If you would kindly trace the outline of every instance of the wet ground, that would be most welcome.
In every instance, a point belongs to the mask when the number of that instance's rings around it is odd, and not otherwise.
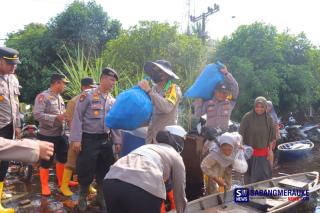
[[[39,177],[37,169],[34,173],[30,183],[26,183],[22,181],[17,176],[13,168],[7,177],[6,182],[6,192],[12,194],[12,198],[3,200],[3,204],[7,207],[13,207],[18,213],[53,213],[74,212],[78,212],[76,205],[77,205],[78,193],[78,187],[74,187],[70,189],[76,194],[69,198],[65,197],[59,192],[55,177],[55,174],[53,170],[50,171],[50,186],[52,193],[52,195],[48,197],[41,196],[40,191],[41,191]],[[278,163],[276,164],[273,172],[273,176],[279,176],[289,174],[312,171],[320,171],[320,144],[315,143],[314,149],[307,155],[301,158],[295,159],[284,160],[280,158]],[[310,200],[287,212],[300,213],[315,212],[320,213],[320,193],[318,193],[314,196],[310,197]],[[89,195],[88,197],[89,203],[88,213],[95,213],[100,212],[99,207],[90,205],[90,202],[94,200],[95,195]],[[240,184],[241,177],[235,177],[235,183]]]
[[[47,197],[41,196],[41,190],[39,176],[37,169],[34,173],[30,183],[26,183],[19,178],[17,178],[16,170],[11,168],[11,171],[7,177],[5,184],[6,185],[5,190],[7,193],[12,195],[12,198],[6,199],[1,202],[7,207],[15,208],[15,212],[22,213],[58,213],[75,212],[79,212],[77,209],[78,187],[72,187],[71,189],[74,193],[73,197],[68,198],[63,196],[59,191],[56,181],[54,170],[50,170],[50,187],[52,195]],[[91,205],[91,202],[94,200],[95,194],[88,195],[89,205],[88,209],[86,212],[90,213],[94,213],[101,212],[98,206]]]
[[[318,143],[314,142],[315,146],[312,151],[308,154],[300,158],[292,159],[282,159],[280,155],[280,157],[278,162],[275,166],[273,173],[273,176],[279,176],[287,174],[299,173],[303,172],[316,171],[320,172],[320,143]],[[311,212],[320,213],[320,192],[317,192],[314,196],[310,197],[310,200],[302,204],[296,208],[292,209],[287,212],[294,213],[304,213]]]

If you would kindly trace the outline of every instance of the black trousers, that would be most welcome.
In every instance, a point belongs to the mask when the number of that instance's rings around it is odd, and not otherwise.
[[[114,162],[114,158],[112,146],[112,140],[108,139],[106,134],[93,134],[83,133],[82,137],[81,146],[81,150],[78,157],[77,162],[76,171],[77,169],[78,178],[80,185],[84,187],[88,187],[92,182],[95,176],[97,184],[102,184],[104,178],[110,167]]]
[[[103,187],[104,187],[104,195],[106,203],[108,213],[160,213],[161,205],[163,200],[134,185],[115,179],[105,179]]]
[[[55,157],[57,161],[64,164],[67,160],[68,144],[68,142],[66,138],[62,136],[46,136],[39,134],[38,135],[38,139],[41,140],[53,143],[54,145],[54,155],[48,161],[46,160],[40,160],[40,166],[43,168],[47,169],[51,167],[53,162],[54,158]]]
[[[8,139],[13,139],[14,130],[13,129],[13,124],[11,123],[1,129],[0,130],[0,137],[2,137]],[[9,161],[0,161],[0,182],[3,182],[7,173],[9,164]]]

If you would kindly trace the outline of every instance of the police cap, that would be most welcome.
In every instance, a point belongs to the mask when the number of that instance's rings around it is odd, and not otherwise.
[[[51,80],[51,81],[49,82],[54,83],[58,81],[64,81],[62,82],[67,83],[71,82],[67,80],[66,76],[62,75],[64,74],[55,73],[53,75],[52,73]]]
[[[221,83],[217,84],[217,86],[215,88],[216,91],[224,93],[227,93],[231,91],[230,85],[226,83],[222,82],[224,83]]]
[[[82,78],[81,81],[81,86],[83,86],[96,87],[96,83],[93,78],[89,77],[84,77],[86,78]]]
[[[101,76],[103,75],[107,75],[113,77],[117,80],[118,80],[118,76],[117,72],[113,69],[109,67],[104,67],[106,68],[103,68]]]
[[[11,48],[5,47],[0,47],[0,58],[1,58],[5,59],[8,64],[21,64],[21,60],[20,62],[18,55],[20,53],[16,50]]]

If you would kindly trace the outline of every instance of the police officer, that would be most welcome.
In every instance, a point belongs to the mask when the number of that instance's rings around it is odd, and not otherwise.
[[[19,102],[18,97],[20,95],[19,88],[19,84],[16,78],[13,74],[17,65],[21,63],[18,56],[18,51],[14,49],[5,47],[0,47],[0,136],[9,139],[13,139],[13,137],[19,138],[21,130],[20,129]],[[0,212],[14,212],[14,208],[6,209],[1,205],[1,201],[3,189],[3,182],[7,172],[9,163],[8,161],[1,161],[0,164]]]
[[[63,135],[63,128],[65,120],[65,107],[64,102],[60,94],[64,91],[67,83],[69,82],[64,75],[60,74],[53,74],[51,77],[50,88],[37,95],[35,100],[34,111],[33,111],[35,119],[39,122],[39,130],[38,139],[43,140],[54,143],[54,148],[56,160],[56,174],[59,186],[61,185],[62,175],[63,177],[64,164],[67,160],[68,142]],[[49,167],[52,165],[54,156],[48,161],[44,160],[40,160],[40,178],[42,190],[42,195],[48,196],[52,194],[51,193],[48,183],[49,175]]]
[[[142,80],[139,84],[140,87],[149,94],[153,104],[153,113],[148,128],[146,143],[156,143],[156,136],[159,130],[163,130],[165,126],[172,125],[176,125],[178,118],[178,106],[182,95],[179,86],[174,83],[173,80],[178,80],[179,78],[172,70],[170,62],[163,60],[158,60],[154,62],[147,62],[144,66],[144,70],[151,78],[155,85],[151,88],[147,80]]]
[[[219,128],[223,131],[228,131],[228,125],[232,111],[236,103],[238,97],[239,91],[238,83],[237,82],[232,75],[228,70],[227,67],[224,67],[219,70],[225,77],[225,82],[221,83],[216,86],[214,95],[212,99],[207,101],[203,101],[202,99],[196,99],[194,103],[195,109],[195,116],[199,117],[207,113],[207,120],[205,126],[209,128]]]
[[[76,167],[76,162],[78,155],[79,154],[73,150],[75,149],[72,149],[72,144],[71,142],[68,152],[68,156],[66,164],[64,169],[62,183],[60,189],[64,196],[72,196],[73,194],[68,185],[71,178],[72,174]],[[76,104],[77,100],[79,99],[80,95],[77,95],[70,100],[67,105],[66,114],[67,122],[69,127],[71,127],[71,123],[73,118],[74,111]],[[82,79],[81,80],[81,91],[85,91],[96,87],[96,84],[93,79],[94,78],[86,77]],[[96,191],[90,186],[89,190],[92,192]]]
[[[105,124],[105,117],[114,102],[111,92],[118,78],[117,72],[111,68],[103,68],[100,78],[100,84],[98,88],[83,92],[80,96],[76,106],[71,126],[70,136],[70,140],[73,145],[74,150],[79,153],[76,168],[80,185],[79,208],[80,211],[85,211],[87,207],[86,197],[88,192],[89,185],[92,183],[94,176],[96,177],[97,187],[97,194],[96,201],[104,212],[106,208],[103,193],[102,185],[104,176],[108,172],[110,165],[112,165],[114,161],[113,151],[112,147],[114,142],[116,151],[119,152],[121,142],[117,131],[108,129]]]
[[[159,131],[156,137],[158,143],[144,145],[134,150],[127,155],[121,158],[113,165],[107,174],[104,181],[105,197],[108,209],[108,213],[119,213],[123,212],[130,213],[160,213],[161,205],[166,197],[165,179],[166,180],[172,177],[173,193],[175,197],[174,202],[177,213],[185,213],[187,201],[185,194],[185,167],[182,158],[179,154],[183,150],[186,131],[180,126],[174,125],[172,126],[166,126],[163,131]]]

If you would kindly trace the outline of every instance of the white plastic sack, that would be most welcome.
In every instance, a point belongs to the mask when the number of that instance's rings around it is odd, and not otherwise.
[[[241,149],[239,149],[235,157],[233,164],[233,169],[237,172],[241,173],[245,173],[247,171],[248,167],[247,160],[246,162],[244,151]]]

